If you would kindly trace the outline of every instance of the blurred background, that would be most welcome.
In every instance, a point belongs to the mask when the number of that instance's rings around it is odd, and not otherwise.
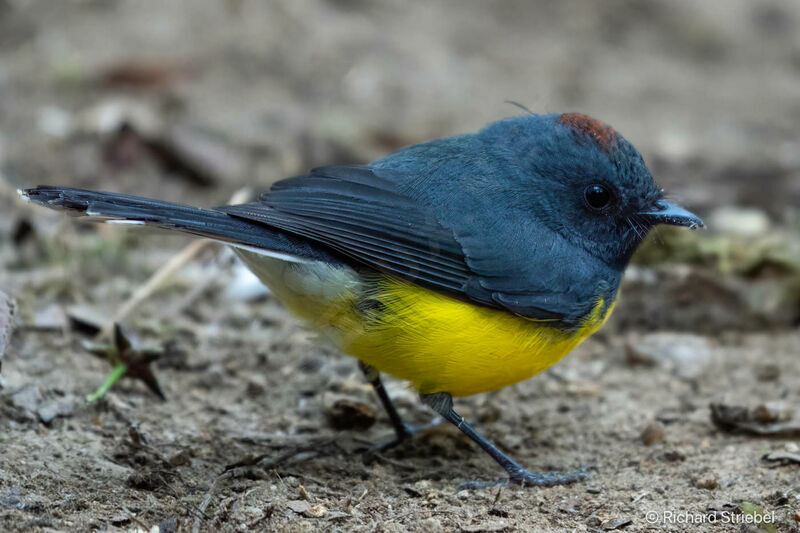
[[[80,1],[0,0],[0,289],[16,302],[16,334],[0,331],[0,447],[0,523],[7,529],[34,527],[129,528],[308,527],[435,529],[500,523],[519,528],[607,528],[615,518],[643,528],[645,511],[670,508],[709,513],[715,504],[748,513],[797,512],[796,464],[764,462],[763,451],[796,455],[798,389],[800,298],[800,6],[795,0],[743,1],[635,0],[538,2],[309,0]],[[468,132],[520,111],[509,99],[542,113],[580,111],[610,124],[635,145],[668,195],[706,219],[707,232],[658,230],[645,244],[626,277],[617,311],[605,330],[550,372],[516,387],[464,401],[463,411],[530,467],[567,468],[593,463],[600,469],[589,485],[513,494],[492,504],[493,494],[457,492],[458,476],[493,477],[494,467],[447,430],[375,464],[332,452],[288,466],[262,466],[227,481],[225,496],[210,490],[222,467],[248,455],[280,456],[348,433],[361,412],[373,442],[389,431],[350,361],[319,347],[270,297],[256,290],[228,253],[209,247],[123,321],[142,343],[169,346],[155,366],[168,401],[162,404],[139,383],[126,379],[99,402],[87,407],[82,398],[101,383],[112,367],[82,349],[83,329],[112,315],[190,239],[182,236],[81,224],[17,201],[16,189],[43,183],[111,190],[206,206],[222,204],[243,187],[254,192],[320,164],[368,162],[411,143]],[[737,421],[762,406],[769,422],[796,424],[770,441],[711,415],[710,402],[735,410]],[[390,385],[407,417],[421,423],[431,418],[401,382]],[[148,445],[131,445],[131,426],[141,427]]]

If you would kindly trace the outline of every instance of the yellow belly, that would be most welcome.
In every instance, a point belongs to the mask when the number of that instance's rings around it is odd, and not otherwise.
[[[600,328],[612,310],[599,301],[589,320],[576,332],[565,332],[540,321],[533,321],[504,312],[470,304],[405,282],[387,279],[376,297],[383,305],[364,329],[346,340],[341,349],[384,372],[411,382],[420,393],[448,392],[454,396],[465,396],[498,389],[531,377],[556,363],[585,339]]]
[[[545,321],[533,321],[506,312],[470,304],[413,284],[384,276],[361,277],[352,269],[339,269],[322,265],[296,265],[239,252],[250,267],[292,311],[342,350],[381,371],[410,382],[422,394],[447,392],[455,396],[465,396],[498,389],[528,378],[550,367],[601,327],[614,308],[599,300],[591,315],[578,331],[566,332],[550,325]]]

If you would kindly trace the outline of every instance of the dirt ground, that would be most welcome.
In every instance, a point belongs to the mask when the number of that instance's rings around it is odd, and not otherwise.
[[[0,0],[0,289],[17,301],[16,328],[3,357],[0,341],[0,531],[611,531],[797,531],[800,511],[800,168],[800,7],[795,0],[548,2],[503,1],[370,2],[354,0],[140,2],[116,0],[65,2]],[[539,112],[579,110],[609,122],[637,146],[668,194],[707,219],[706,232],[656,232],[626,275],[620,302],[608,325],[553,369],[513,388],[456,401],[456,407],[502,448],[532,470],[591,468],[592,479],[566,487],[461,490],[464,481],[501,479],[502,470],[449,426],[429,428],[408,444],[367,458],[356,449],[391,437],[391,428],[352,360],[320,346],[270,295],[256,292],[229,251],[210,245],[121,322],[139,346],[158,348],[161,357],[152,365],[167,401],[161,400],[140,381],[125,378],[96,403],[84,401],[109,375],[112,366],[85,350],[91,328],[107,319],[191,239],[160,232],[81,223],[17,201],[15,188],[43,183],[107,189],[205,205],[221,204],[243,186],[262,191],[273,181],[327,163],[366,162],[406,144],[476,129],[497,118],[520,112],[503,101],[516,100]],[[424,426],[434,417],[400,381],[387,384],[405,419]]]

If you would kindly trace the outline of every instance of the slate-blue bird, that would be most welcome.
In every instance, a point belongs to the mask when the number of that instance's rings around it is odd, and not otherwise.
[[[702,221],[692,213],[666,202],[637,150],[611,127],[579,113],[518,116],[492,123],[478,133],[445,138],[406,148],[365,166],[333,166],[314,169],[309,174],[279,181],[256,202],[203,209],[119,194],[43,186],[20,192],[26,200],[120,223],[149,224],[208,237],[232,245],[245,262],[288,308],[346,353],[357,358],[391,418],[399,442],[412,433],[398,415],[381,384],[380,371],[410,381],[428,405],[467,434],[507,470],[510,482],[538,486],[571,482],[585,477],[585,473],[533,473],[523,468],[481,436],[454,411],[452,397],[495,390],[528,378],[552,365],[600,327],[612,311],[623,271],[637,246],[656,223],[700,228]]]

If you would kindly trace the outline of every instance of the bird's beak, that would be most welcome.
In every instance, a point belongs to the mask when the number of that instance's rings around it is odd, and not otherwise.
[[[643,217],[654,225],[661,224],[683,226],[694,229],[705,227],[703,221],[696,215],[681,207],[669,203],[663,200],[659,200],[654,209],[641,212],[637,214]]]

